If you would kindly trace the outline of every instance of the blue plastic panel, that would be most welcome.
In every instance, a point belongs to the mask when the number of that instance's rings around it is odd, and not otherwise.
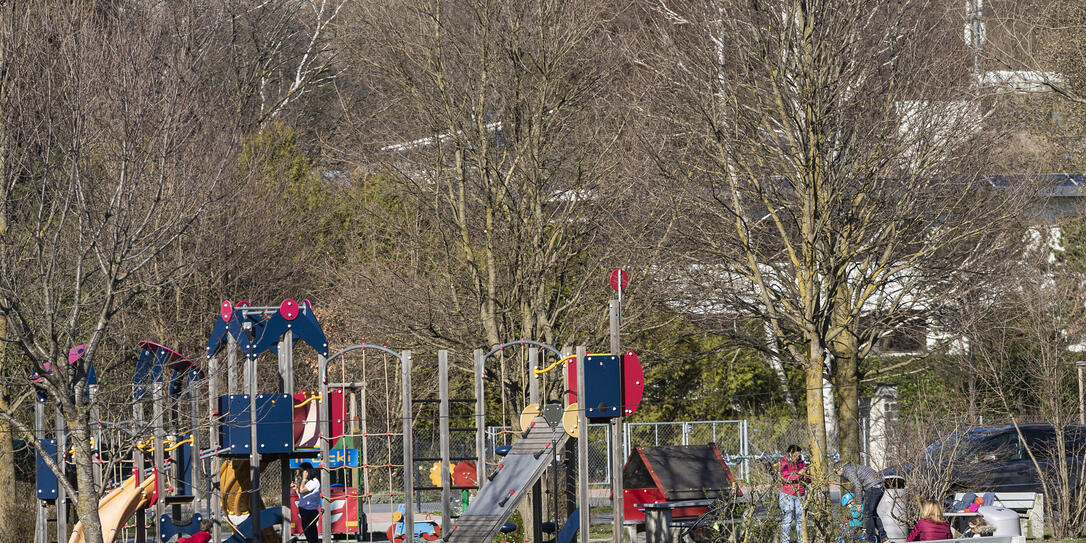
[[[179,474],[176,494],[180,496],[190,496],[194,495],[192,486],[193,462],[192,448],[191,444],[184,444],[173,451],[178,464]]]
[[[58,492],[58,480],[55,473],[48,467],[39,452],[36,456],[37,499],[42,500],[56,500]],[[56,451],[57,447],[56,440],[52,439],[38,440],[45,451],[46,450],[51,458],[56,459]]]
[[[258,451],[262,454],[287,454],[293,452],[293,396],[289,394],[258,394],[256,401]]]
[[[585,363],[584,374],[586,383],[583,387],[585,399],[584,404],[586,411],[586,416],[591,419],[610,418],[619,416],[622,399],[621,357],[613,355],[590,355],[585,357]]]
[[[352,468],[360,467],[358,457],[358,449],[331,449],[329,452],[329,464],[332,469],[347,467]],[[320,458],[292,458],[289,463],[291,469],[298,469],[304,467],[319,468],[321,463]]]
[[[242,394],[220,396],[218,404],[221,418],[219,431],[222,454],[233,455],[248,455],[250,451],[250,444],[249,415],[248,411],[249,403],[249,396]]]
[[[175,537],[183,534],[191,536],[200,530],[200,524],[203,517],[198,513],[194,513],[187,523],[183,524],[175,524],[170,515],[163,515],[160,520],[160,540],[164,543]]]

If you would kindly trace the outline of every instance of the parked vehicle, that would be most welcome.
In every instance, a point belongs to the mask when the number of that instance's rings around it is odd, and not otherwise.
[[[923,457],[914,462],[884,470],[884,476],[900,475],[906,478],[906,484],[918,477],[945,478],[949,492],[967,491],[976,492],[1041,492],[1041,477],[1044,473],[1047,480],[1053,480],[1058,458],[1056,432],[1052,424],[1020,424],[1021,437],[1013,425],[979,428],[954,433],[926,447]],[[1065,426],[1064,442],[1074,484],[1077,484],[1077,468],[1086,456],[1086,426]]]

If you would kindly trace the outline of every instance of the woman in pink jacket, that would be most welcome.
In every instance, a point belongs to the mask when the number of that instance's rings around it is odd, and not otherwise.
[[[908,535],[906,542],[939,540],[952,538],[950,527],[948,522],[943,518],[941,508],[936,502],[930,501],[923,501],[921,505],[920,514],[921,517]]]

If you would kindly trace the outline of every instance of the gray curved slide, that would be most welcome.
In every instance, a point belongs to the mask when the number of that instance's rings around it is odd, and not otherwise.
[[[515,443],[504,458],[492,480],[488,481],[461,516],[457,519],[447,540],[451,542],[467,542],[476,543],[490,541],[498,532],[536,481],[543,475],[553,459],[553,450],[562,447],[568,438],[561,426],[552,427],[541,417],[536,417],[524,437]]]

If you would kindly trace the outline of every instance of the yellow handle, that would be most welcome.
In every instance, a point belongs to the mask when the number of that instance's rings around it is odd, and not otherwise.
[[[293,406],[295,408],[299,408],[304,406],[310,402],[314,400],[318,400],[322,398],[321,394],[316,394],[318,395],[311,396],[305,400],[300,403]]]
[[[168,452],[172,451],[176,449],[182,445],[187,443],[189,444],[193,443],[193,438],[189,436],[189,438],[175,443],[171,446],[163,450],[163,452]]]
[[[169,446],[162,451],[164,452],[170,452],[187,443],[189,444],[193,443],[193,439],[191,436],[184,440],[176,442],[170,439],[163,440],[163,446]],[[144,452],[150,452],[153,448],[153,438],[149,438],[148,440],[137,443],[137,447]]]
[[[568,355],[547,367],[542,369],[533,369],[533,375],[541,375],[551,371],[560,365],[576,358],[577,355]],[[585,356],[611,356],[611,353],[592,353]]]

